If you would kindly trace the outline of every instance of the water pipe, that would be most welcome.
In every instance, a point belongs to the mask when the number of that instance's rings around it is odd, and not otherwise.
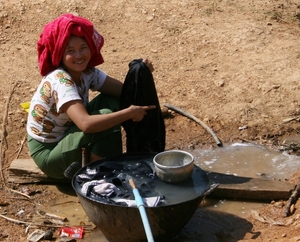
[[[129,180],[129,183],[133,190],[133,192],[137,206],[137,207],[139,210],[143,224],[147,238],[148,242],[154,242],[154,241],[151,229],[146,212],[142,197],[141,197],[137,188],[136,187],[135,183],[131,177]]]

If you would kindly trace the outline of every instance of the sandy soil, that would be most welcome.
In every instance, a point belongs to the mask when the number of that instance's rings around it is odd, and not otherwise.
[[[3,117],[1,121],[1,168],[0,213],[9,217],[28,222],[34,212],[33,203],[50,204],[57,198],[42,186],[19,186],[7,184],[8,167],[14,158],[29,158],[25,140],[26,113],[20,108],[20,103],[29,101],[40,80],[37,63],[36,42],[44,25],[61,14],[69,12],[89,18],[105,38],[103,53],[105,61],[101,68],[110,75],[123,80],[127,72],[128,64],[134,58],[147,57],[152,60],[155,68],[154,77],[161,105],[168,103],[189,112],[207,124],[225,145],[237,141],[248,141],[271,146],[275,149],[280,148],[287,138],[298,134],[300,126],[299,83],[300,49],[299,45],[300,25],[300,6],[297,0],[254,0],[250,1],[216,0],[130,1],[126,0],[96,1],[63,0],[59,1],[47,1],[31,0],[22,2],[14,0],[0,0],[0,78],[2,82],[0,89],[0,106]],[[267,206],[259,213],[266,218],[272,218],[275,222],[270,226],[270,220],[261,222],[252,217],[248,219],[253,225],[251,233],[247,233],[242,241],[299,241],[299,202],[294,216],[282,218],[285,201],[280,201]],[[214,148],[217,144],[210,134],[197,123],[172,111],[165,119],[167,135],[167,149],[183,149],[209,147]],[[1,218],[0,241],[26,241],[25,226]],[[8,190],[12,188],[21,192],[36,191],[30,200]],[[296,184],[300,173],[289,180]],[[15,215],[23,208],[26,212],[21,216]],[[278,221],[285,226],[273,225]]]

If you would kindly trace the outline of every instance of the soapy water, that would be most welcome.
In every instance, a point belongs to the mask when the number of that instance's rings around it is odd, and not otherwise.
[[[77,191],[82,195],[94,201],[97,201],[101,203],[108,203],[122,206],[122,204],[113,202],[122,198],[129,198],[133,199],[132,189],[129,184],[129,179],[133,179],[135,184],[139,191],[142,197],[160,197],[160,201],[159,206],[168,205],[172,205],[192,200],[201,196],[210,188],[210,182],[205,172],[197,166],[194,167],[191,177],[179,184],[177,183],[167,183],[162,181],[155,175],[153,165],[153,157],[149,155],[146,157],[131,157],[122,161],[110,160],[105,161],[99,164],[99,162],[92,163],[76,174],[74,184]],[[105,194],[101,196],[93,191],[93,188],[96,185],[94,181],[102,180],[102,179],[114,186],[119,190],[119,194],[111,194],[108,198]],[[86,184],[88,185],[88,189],[86,189]],[[92,191],[88,193],[85,191]]]
[[[239,143],[235,143],[227,147],[217,148],[213,150],[195,150],[191,152],[195,158],[195,164],[205,171],[209,172],[209,171],[222,173],[231,175],[249,177],[257,178],[258,177],[264,177],[272,179],[281,180],[289,178],[300,166],[300,157],[295,155],[290,155],[286,152],[279,152],[271,150],[266,147],[252,144]]]
[[[257,178],[265,178],[283,181],[295,173],[300,166],[300,157],[295,155],[290,155],[286,152],[279,152],[263,146],[246,143],[234,143],[232,145],[212,150],[197,150],[191,151],[195,158],[195,164],[207,172],[217,172],[230,175]],[[202,204],[202,206],[210,210],[229,213],[244,218],[250,216],[252,210],[258,209],[262,207],[264,203],[257,201],[236,201],[225,199],[221,199],[207,198]]]

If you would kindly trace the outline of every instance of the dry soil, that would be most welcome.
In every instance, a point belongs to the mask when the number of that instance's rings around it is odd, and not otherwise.
[[[99,67],[111,76],[124,80],[130,60],[146,56],[151,59],[155,68],[153,75],[162,108],[167,103],[183,109],[206,123],[225,145],[236,141],[251,142],[267,145],[276,149],[291,147],[285,140],[289,137],[298,135],[300,128],[299,80],[300,52],[299,40],[300,30],[300,3],[296,0],[174,0],[170,1],[148,0],[115,0],[107,1],[93,0],[63,0],[57,1],[35,0],[22,1],[12,0],[0,0],[0,77],[2,84],[0,88],[0,106],[3,117],[1,121],[1,167],[0,214],[25,222],[29,222],[34,212],[33,202],[50,205],[57,197],[41,185],[16,186],[7,183],[8,169],[13,159],[20,158],[29,158],[28,149],[26,145],[26,112],[20,107],[20,103],[29,101],[41,79],[37,63],[36,43],[44,25],[63,13],[73,13],[90,19],[106,39],[102,52],[106,62]],[[242,241],[299,241],[300,214],[298,202],[294,215],[285,219],[281,215],[286,201],[277,201],[263,208],[260,214],[267,222],[250,216],[249,220],[253,225],[251,233],[247,233]],[[210,134],[199,124],[175,112],[170,112],[165,119],[167,135],[166,149],[214,148],[217,144]],[[26,241],[25,226],[1,218],[0,241]],[[10,191],[11,188],[23,193],[33,192],[30,201],[25,197]],[[300,171],[288,181],[297,184]],[[294,153],[298,152],[298,143],[293,143]],[[16,214],[22,210],[26,211],[21,216]]]

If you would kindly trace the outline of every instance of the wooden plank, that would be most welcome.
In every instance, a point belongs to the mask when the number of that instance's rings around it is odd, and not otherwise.
[[[38,167],[32,159],[16,159],[12,161],[12,162],[9,169],[9,173],[8,182],[11,183],[21,184],[40,183],[70,183],[70,180],[66,179],[56,179],[50,178],[43,173]]]
[[[259,178],[243,177],[213,172],[207,172],[207,174],[210,179],[212,183],[218,183],[219,185],[217,189],[216,189],[210,194],[211,196],[227,198],[241,199],[260,200],[271,200],[288,199],[292,193],[295,188],[295,185],[286,182],[273,180],[265,178]]]
[[[212,183],[218,183],[219,185],[209,196],[225,198],[242,199],[261,200],[265,200],[288,199],[294,190],[295,186],[289,183],[281,181],[277,181],[263,178],[242,177],[213,172],[206,172]],[[23,184],[30,183],[70,183],[70,180],[66,179],[53,179],[46,176],[37,166],[32,159],[15,159],[11,164],[9,171],[9,177],[8,181],[11,183]]]

